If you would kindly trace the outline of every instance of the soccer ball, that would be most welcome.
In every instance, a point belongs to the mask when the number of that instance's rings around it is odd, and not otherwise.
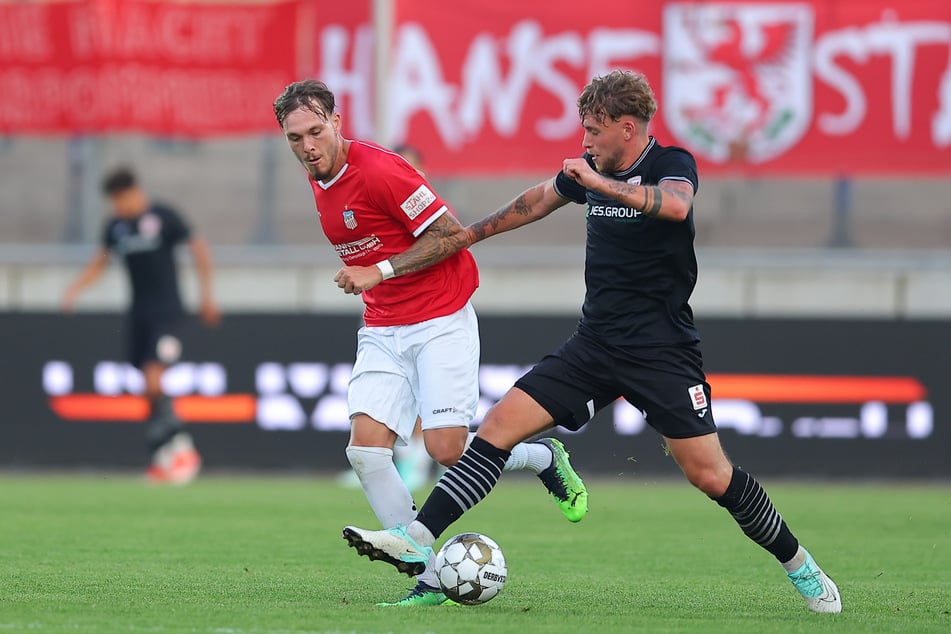
[[[475,605],[487,602],[500,592],[506,581],[507,569],[502,551],[497,543],[487,536],[476,533],[461,533],[449,539],[436,554],[436,569],[441,590],[452,600],[467,605]]]

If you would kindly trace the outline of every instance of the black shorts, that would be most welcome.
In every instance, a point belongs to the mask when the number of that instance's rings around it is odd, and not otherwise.
[[[183,317],[182,313],[140,312],[132,312],[128,314],[127,350],[130,363],[138,368],[142,368],[147,362],[158,362],[168,366],[180,360],[182,350],[181,335],[183,324]]]
[[[688,438],[713,433],[716,427],[710,407],[710,388],[705,379],[699,347],[695,344],[633,349],[609,348],[587,334],[578,331],[555,352],[545,357],[530,371],[516,382],[515,386],[526,392],[552,415],[555,424],[575,431],[589,421],[595,413],[622,397],[645,414],[647,423],[664,436],[670,438]]]

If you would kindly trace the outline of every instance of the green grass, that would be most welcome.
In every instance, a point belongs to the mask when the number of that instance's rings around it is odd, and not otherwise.
[[[631,479],[590,481],[590,515],[577,526],[565,522],[534,479],[510,477],[484,502],[461,519],[446,536],[465,530],[483,531],[501,543],[509,564],[509,582],[499,597],[484,606],[413,609],[376,608],[374,602],[399,598],[412,583],[384,564],[357,557],[339,536],[343,524],[376,525],[362,495],[318,478],[208,477],[182,489],[151,487],[132,477],[116,476],[0,476],[0,632],[108,632],[254,634],[373,632],[519,632],[745,632],[949,632],[951,626],[951,490],[946,486],[788,484],[765,482],[775,502],[800,538],[838,583],[846,605],[841,616],[810,614],[773,559],[745,538],[725,512],[683,482],[643,482]]]

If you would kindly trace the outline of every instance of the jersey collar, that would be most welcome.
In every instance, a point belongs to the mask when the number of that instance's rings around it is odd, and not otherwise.
[[[616,177],[622,178],[629,175],[638,168],[640,164],[644,161],[646,156],[654,146],[656,142],[653,136],[649,136],[649,141],[647,145],[632,165],[624,170],[612,174]]]
[[[321,188],[325,190],[329,189],[332,185],[340,179],[346,171],[350,163],[345,163],[338,173],[332,178],[328,181],[316,181]]]

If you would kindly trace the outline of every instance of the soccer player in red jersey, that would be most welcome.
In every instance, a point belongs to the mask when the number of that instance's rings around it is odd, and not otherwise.
[[[478,378],[480,345],[476,315],[470,301],[479,281],[476,262],[467,247],[467,232],[424,176],[400,155],[372,143],[344,138],[333,92],[322,82],[306,80],[289,85],[274,102],[274,113],[289,146],[308,173],[322,229],[344,264],[333,280],[346,293],[363,297],[365,325],[358,331],[357,354],[347,394],[352,436],[346,451],[372,509],[385,529],[405,526],[414,520],[417,508],[393,461],[393,446],[409,442],[419,416],[427,450],[436,461],[448,467],[456,463],[470,441],[469,424],[475,416],[479,399]],[[579,522],[587,511],[587,491],[568,461],[568,455],[559,441],[550,437],[537,442],[516,444],[504,470],[529,470],[537,474],[569,520]],[[436,605],[446,601],[430,564],[408,596],[392,605]]]
[[[796,538],[758,481],[728,458],[721,445],[710,404],[712,396],[703,368],[699,334],[688,302],[697,280],[693,202],[699,183],[695,158],[684,148],[661,145],[648,130],[658,106],[652,89],[643,74],[617,70],[589,82],[578,99],[584,155],[564,159],[558,174],[526,190],[513,201],[469,227],[470,244],[536,222],[572,202],[586,205],[585,299],[577,330],[555,351],[545,356],[488,411],[475,439],[455,465],[442,475],[412,524],[404,528],[371,531],[352,526],[344,527],[343,536],[359,554],[389,562],[398,559],[398,570],[411,574],[424,570],[435,540],[454,522],[487,495],[499,477],[509,446],[557,425],[577,432],[601,410],[622,397],[644,413],[648,425],[655,429],[690,483],[727,511],[749,539],[773,555],[811,611],[823,613],[841,613],[842,603],[838,588]]]

